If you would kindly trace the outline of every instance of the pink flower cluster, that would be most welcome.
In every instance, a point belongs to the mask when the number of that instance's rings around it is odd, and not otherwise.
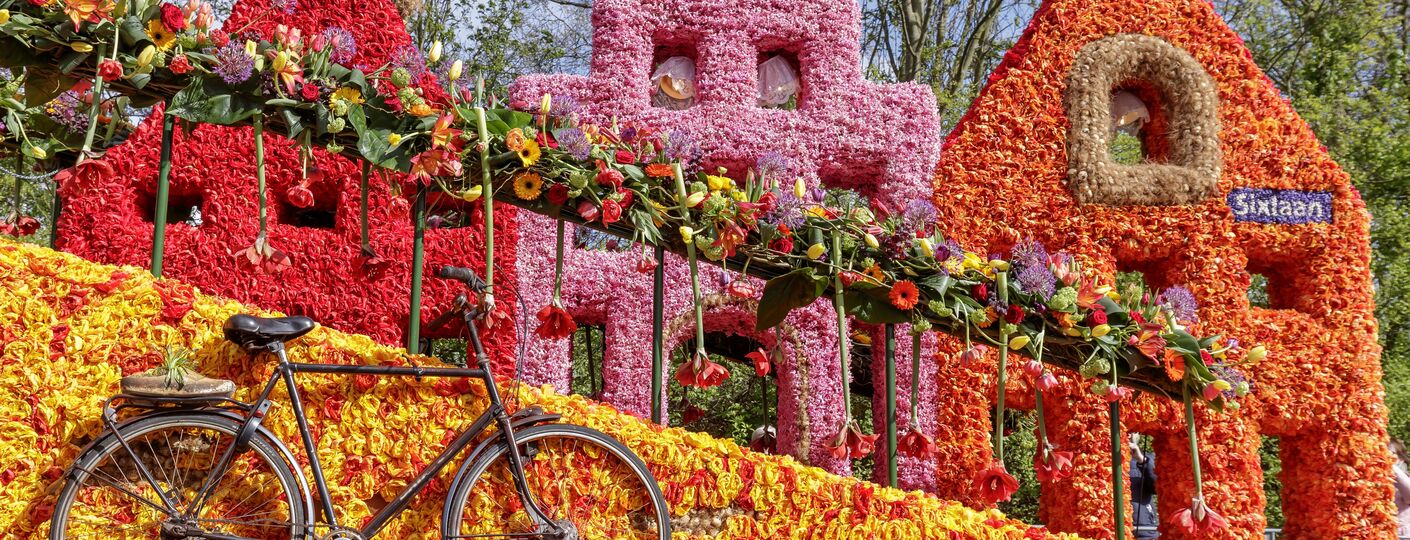
[[[930,175],[938,156],[940,131],[931,90],[916,84],[875,84],[863,80],[859,52],[860,18],[857,3],[816,0],[790,2],[699,0],[665,3],[607,0],[593,5],[594,49],[590,76],[536,75],[518,79],[512,89],[512,100],[536,104],[544,93],[580,103],[579,113],[588,121],[620,120],[666,132],[682,131],[702,149],[699,164],[705,171],[726,166],[732,176],[740,175],[766,153],[782,153],[807,185],[852,188],[895,209],[930,194]],[[563,302],[579,321],[607,325],[604,399],[634,414],[646,415],[650,404],[651,276],[633,271],[639,252],[569,252]],[[825,444],[842,424],[841,384],[835,314],[828,302],[820,301],[811,308],[793,313],[789,320],[805,345],[804,351],[789,351],[788,358],[806,359],[806,365],[779,367],[779,448],[834,471],[845,472],[848,463],[831,457]],[[547,219],[525,217],[520,246],[519,270],[527,307],[546,305],[552,278],[552,225]],[[676,111],[651,107],[652,73],[658,63],[675,54],[695,59],[697,92],[692,108]],[[796,60],[802,82],[796,110],[760,108],[757,104],[758,65],[777,53]],[[543,342],[530,335],[524,369],[529,381],[567,385],[570,365],[543,359],[567,358],[566,342]],[[682,259],[667,257],[666,320],[691,316],[688,268]],[[731,307],[706,313],[706,330],[753,335],[753,313]],[[701,274],[707,296],[721,291],[719,270],[711,267]],[[689,335],[669,336],[667,347],[675,347]],[[912,485],[926,485],[918,476]]]

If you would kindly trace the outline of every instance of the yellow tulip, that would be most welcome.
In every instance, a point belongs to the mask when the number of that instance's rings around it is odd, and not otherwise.
[[[1064,329],[1063,333],[1067,336],[1072,337],[1080,337],[1082,333],[1078,328],[1071,327]]]
[[[1005,271],[1009,270],[1011,266],[1009,262],[1003,260],[995,259],[988,262],[990,267],[996,270],[1001,271]]]
[[[460,198],[466,202],[473,202],[481,198],[483,190],[483,185],[477,185],[464,191],[459,194]]]
[[[928,238],[922,238],[917,240],[917,243],[921,251],[924,256],[933,258],[935,256],[934,245]]]
[[[70,44],[70,48],[76,52],[85,53],[91,52],[93,48],[91,45],[85,42],[74,42]],[[6,15],[0,18],[8,19],[8,13]],[[8,12],[8,9],[3,11]]]
[[[551,94],[546,93],[541,97],[540,107],[540,111],[542,115],[547,115],[551,109],[552,103],[552,99]]]
[[[155,57],[156,53],[156,49],[153,45],[148,45],[140,52],[137,58],[137,63],[139,67],[145,67],[151,64]]]
[[[1091,332],[1092,337],[1099,338],[1104,336],[1108,334],[1111,330],[1110,325],[1106,324],[1102,324],[1093,328]]]
[[[438,40],[433,43],[427,58],[429,63],[434,64],[438,62],[442,53],[442,43]]]
[[[47,152],[43,149],[39,147],[35,146],[29,146],[29,154],[33,157],[39,159],[43,159],[47,157]]]
[[[733,180],[724,176],[707,175],[706,178],[709,190],[714,191],[720,191],[730,189],[734,186]]]
[[[873,249],[879,248],[879,241],[874,235],[869,233],[864,233],[864,239],[867,246]]]
[[[448,76],[451,81],[458,81],[462,75],[463,67],[463,61],[457,59],[451,66]]]
[[[707,195],[705,192],[697,192],[689,195],[685,201],[685,206],[688,208],[693,208],[703,202]]]
[[[806,194],[807,189],[804,181],[801,177],[795,180],[794,193],[797,198],[802,199]]]
[[[688,226],[683,226],[679,228],[679,232],[683,240],[688,244],[693,241],[694,229]]]
[[[1262,344],[1251,348],[1246,358],[1249,362],[1259,362],[1266,358],[1267,354],[1267,349]]]
[[[827,251],[825,247],[822,243],[815,243],[807,248],[807,255],[810,259],[815,260],[819,259]]]
[[[248,56],[253,57],[257,57],[257,44],[250,40],[245,41],[245,52]]]
[[[1106,293],[1107,297],[1116,302],[1121,302],[1121,295],[1116,290],[1111,290]]]
[[[1029,344],[1031,340],[1030,336],[1021,335],[1011,339],[1008,344],[1008,345],[1011,350],[1019,350]]]
[[[10,11],[7,9],[0,9],[0,24],[6,24],[10,19]],[[82,52],[87,52],[85,51],[79,51]]]
[[[402,136],[396,133],[392,133],[388,135],[387,140],[389,144],[394,147],[398,145],[402,140]]]

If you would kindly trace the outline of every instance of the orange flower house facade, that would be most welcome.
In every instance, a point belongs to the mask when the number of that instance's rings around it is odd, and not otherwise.
[[[1369,266],[1369,217],[1348,175],[1333,162],[1307,125],[1252,60],[1248,50],[1208,3],[1200,0],[1162,2],[1055,0],[1045,3],[945,144],[934,182],[941,226],[964,244],[1000,251],[1029,234],[1051,247],[1085,255],[1084,262],[1109,272],[1139,270],[1153,287],[1187,285],[1198,299],[1201,330],[1269,346],[1268,359],[1247,368],[1254,391],[1238,411],[1199,413],[1206,498],[1234,525],[1227,538],[1260,538],[1264,525],[1260,435],[1280,438],[1284,537],[1302,539],[1394,537],[1390,467]],[[1041,515],[1051,528],[1109,538],[1112,519],[1107,415],[1099,400],[1070,379],[1046,408],[1048,432],[1059,446],[1078,452],[1073,478],[1043,486]],[[968,389],[977,376],[940,354],[939,378],[953,385],[940,393],[938,425],[951,427],[937,474],[938,494],[961,496],[969,491],[970,472],[988,464],[989,395]],[[1161,459],[1157,487],[1161,509],[1184,507],[1194,491],[1179,401],[1145,395],[1123,411],[1124,429],[1152,435]],[[1150,115],[1140,135],[1151,164],[1123,165],[1106,156],[1111,95],[1123,92],[1139,97]],[[1251,306],[1248,293],[1254,274],[1266,277],[1268,307]],[[1161,511],[1162,538],[1187,538],[1173,527],[1172,512]],[[1031,400],[1031,389],[1018,385],[1012,398]]]

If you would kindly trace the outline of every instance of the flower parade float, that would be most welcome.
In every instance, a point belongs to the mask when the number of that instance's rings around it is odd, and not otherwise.
[[[0,285],[9,293],[0,297],[0,326],[3,330],[0,397],[6,411],[0,417],[0,480],[7,494],[0,503],[0,531],[8,538],[46,538],[53,487],[86,440],[99,433],[101,402],[117,391],[120,377],[149,368],[166,347],[190,349],[204,372],[236,381],[238,398],[250,399],[272,364],[251,359],[222,337],[221,325],[230,314],[266,312],[206,294],[178,281],[152,277],[144,268],[101,265],[43,248],[0,240]],[[1071,538],[1003,518],[997,511],[972,509],[917,492],[905,492],[832,475],[784,456],[772,456],[740,449],[733,443],[677,428],[665,428],[585,399],[527,386],[504,386],[523,407],[538,405],[564,415],[566,421],[602,430],[626,443],[647,462],[668,497],[678,537],[761,538]],[[486,406],[484,390],[478,383],[461,387],[448,380],[393,380],[313,375],[301,389],[311,406],[322,464],[330,482],[330,496],[348,523],[361,523],[435,457],[442,437],[452,435]],[[324,327],[291,344],[289,353],[294,361],[399,365],[435,361]],[[417,504],[386,532],[388,538],[417,538],[438,531],[440,504]],[[281,437],[297,437],[295,421],[287,408],[274,408],[264,424]]]
[[[683,160],[670,157],[674,137],[645,125],[587,123],[548,95],[517,110],[484,108],[485,97],[458,85],[459,70],[450,65],[446,90],[414,79],[406,68],[351,69],[332,60],[333,48],[285,30],[269,40],[248,39],[224,60],[183,48],[181,39],[203,40],[199,31],[173,37],[161,33],[161,8],[61,5],[11,7],[8,46],[31,52],[14,67],[33,66],[36,80],[65,80],[64,57],[80,56],[66,74],[92,75],[95,94],[107,83],[112,90],[171,99],[166,117],[222,125],[254,125],[259,197],[264,198],[264,129],[275,130],[296,142],[304,159],[318,148],[359,156],[376,168],[410,173],[407,187],[416,191],[418,218],[432,193],[492,207],[495,199],[560,219],[602,229],[683,255],[688,267],[697,343],[702,342],[704,301],[698,277],[698,258],[766,280],[753,319],[757,330],[776,328],[795,310],[826,296],[832,302],[839,336],[848,336],[849,316],[867,323],[912,325],[914,350],[920,351],[921,334],[933,329],[964,340],[956,360],[965,368],[997,355],[996,415],[1002,418],[1010,362],[1038,381],[1034,402],[1041,412],[1042,392],[1057,389],[1043,362],[1078,372],[1085,389],[1067,394],[1063,403],[1108,402],[1112,434],[1118,431],[1119,404],[1133,388],[1185,403],[1183,414],[1167,418],[1196,431],[1195,402],[1221,408],[1247,389],[1234,365],[1260,360],[1264,351],[1202,332],[1188,312],[1187,292],[1134,289],[1115,291],[1101,261],[1046,250],[1043,243],[1019,236],[968,250],[954,239],[984,245],[961,234],[943,234],[935,212],[956,209],[920,199],[870,205],[853,196],[817,190],[802,179],[773,176],[763,167],[734,167],[734,177],[708,166],[684,175]],[[831,453],[837,457],[867,455],[876,440],[852,420],[843,384],[843,415],[831,431]],[[1194,454],[1190,464],[1194,478],[1190,509],[1176,514],[1195,533],[1218,531],[1224,520],[1200,494],[1200,459]],[[991,503],[1011,495],[1015,481],[997,461],[971,477],[979,497]],[[238,253],[253,265],[280,270],[290,259],[272,244],[263,223],[265,204],[260,204],[261,224],[254,244]],[[540,334],[560,338],[575,324],[561,305],[560,279],[549,302],[538,311]],[[715,385],[724,373],[700,351],[676,369],[676,379],[693,386]],[[1044,432],[1039,475],[1055,482],[1067,478],[1072,455],[1049,446]],[[922,456],[940,451],[920,429],[906,432],[907,450]],[[89,138],[73,174],[103,170],[105,160],[89,152]],[[237,84],[216,71],[230,67],[230,57],[252,68]],[[412,258],[412,307],[416,312],[421,255],[418,241]],[[1120,533],[1120,447],[1114,444],[1116,525]],[[991,441],[996,455],[1002,451],[1002,429],[996,425]],[[848,373],[848,348],[841,347],[840,373]],[[486,231],[494,231],[493,212],[482,212]],[[493,238],[486,234],[489,266],[493,270]],[[158,53],[157,40],[178,45]],[[324,92],[344,97],[322,101]]]

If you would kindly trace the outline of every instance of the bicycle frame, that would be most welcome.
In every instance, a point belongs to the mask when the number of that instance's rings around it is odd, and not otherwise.
[[[277,385],[282,381],[289,397],[317,491],[324,523],[335,528],[339,526],[314,441],[294,377],[298,373],[430,377],[473,377],[485,382],[491,404],[467,429],[463,431],[413,480],[368,522],[359,533],[363,538],[371,538],[378,534],[391,519],[407,509],[414,498],[459,454],[489,428],[492,422],[498,425],[499,435],[510,448],[517,448],[513,430],[513,421],[504,406],[489,369],[489,362],[474,324],[472,311],[465,313],[479,368],[428,368],[417,366],[373,366],[314,364],[289,362],[282,343],[275,343],[266,351],[278,357],[278,365],[249,411],[249,415],[237,436],[236,442],[226,450],[186,510],[186,515],[197,515],[214,487],[216,481],[224,475],[234,457],[257,431],[271,404],[270,396]],[[534,521],[554,531],[561,531],[558,525],[552,522],[529,495],[520,452],[512,451],[507,453],[517,490],[526,509]],[[139,467],[146,470],[139,460]]]

